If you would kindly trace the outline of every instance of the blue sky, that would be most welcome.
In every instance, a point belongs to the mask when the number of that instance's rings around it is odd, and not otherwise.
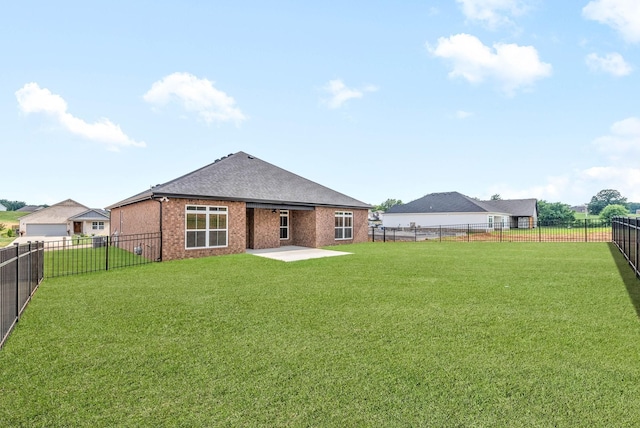
[[[52,204],[68,198],[98,209],[211,163],[226,154],[243,151],[372,205],[393,197],[408,202],[433,192],[457,191],[472,197],[535,198],[575,205],[586,203],[601,189],[616,189],[631,201],[640,201],[640,3],[636,0],[528,0],[330,1],[319,2],[272,1],[5,2],[0,15],[0,142],[4,155],[0,199],[21,200],[29,204]]]

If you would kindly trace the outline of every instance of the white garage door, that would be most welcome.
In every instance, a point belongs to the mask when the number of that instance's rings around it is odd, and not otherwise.
[[[27,236],[67,236],[67,224],[26,224],[26,232]]]

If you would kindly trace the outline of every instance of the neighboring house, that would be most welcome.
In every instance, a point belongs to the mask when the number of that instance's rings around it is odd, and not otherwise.
[[[90,209],[69,218],[69,222],[73,223],[73,234],[100,235],[105,235],[109,233],[109,226],[110,216],[107,211],[100,209]]]
[[[7,211],[7,207],[0,203],[0,211]]]
[[[536,226],[537,220],[537,199],[502,200],[480,201],[466,196],[458,192],[444,192],[442,193],[433,193],[403,205],[395,205],[383,214],[383,227],[402,227],[406,228],[461,225],[476,225],[480,228],[492,229],[497,228],[532,228]]]
[[[19,219],[20,225],[20,232],[26,236],[71,236],[72,234],[81,233],[99,235],[104,235],[108,234],[109,228],[109,218],[105,211],[95,209],[91,209],[70,199],[58,203],[31,213],[24,216]],[[93,229],[93,222],[96,222],[96,229]],[[102,223],[102,229],[100,229],[100,223]]]
[[[43,209],[43,207],[34,205],[26,205],[22,207],[19,209],[15,211],[18,212],[27,212],[31,213],[37,211],[41,209]]]
[[[276,248],[287,245],[319,247],[347,243],[366,242],[368,238],[367,220],[369,205],[280,168],[243,152],[239,152],[227,156],[199,169],[109,206],[112,236],[162,232],[161,259],[165,260],[200,257],[244,252],[248,249]]]

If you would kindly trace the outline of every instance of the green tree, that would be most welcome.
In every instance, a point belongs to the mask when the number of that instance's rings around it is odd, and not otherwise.
[[[599,191],[596,195],[592,197],[590,202],[588,205],[589,212],[592,214],[599,215],[607,205],[621,205],[625,207],[627,206],[627,199],[621,195],[619,191],[612,189],[606,189]]]
[[[608,225],[610,225],[613,217],[620,216],[625,216],[629,214],[629,210],[624,205],[616,204],[611,204],[613,205],[608,205],[602,210],[600,214],[600,218]]]
[[[541,223],[560,222],[558,221],[567,222],[571,222],[575,220],[575,212],[571,209],[570,205],[558,202],[551,203],[544,200],[539,200],[537,204],[538,206],[538,221]]]
[[[635,213],[636,211],[636,210],[640,209],[640,202],[629,202],[627,205],[628,208],[631,213]]]
[[[502,200],[501,195],[499,194],[495,194],[491,196],[490,200],[494,201],[498,200]]]
[[[374,210],[386,212],[387,211],[392,207],[396,205],[402,205],[403,203],[401,200],[397,199],[387,199],[387,200],[378,205],[374,206]]]
[[[0,199],[0,204],[1,204],[6,207],[8,211],[15,211],[25,206],[26,205],[24,202],[20,201],[11,201],[4,199]]]

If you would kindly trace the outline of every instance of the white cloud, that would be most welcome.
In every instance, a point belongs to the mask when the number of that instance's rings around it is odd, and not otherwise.
[[[612,53],[606,54],[603,58],[594,53],[592,53],[586,56],[586,63],[592,71],[601,72],[605,72],[617,77],[629,75],[632,71],[632,68],[619,53]]]
[[[551,202],[560,202],[572,204],[582,204],[589,201],[599,191],[603,189],[616,189],[630,201],[640,201],[640,166],[637,161],[640,157],[640,118],[630,117],[612,124],[608,135],[596,138],[591,145],[606,155],[597,165],[571,170],[559,176],[542,177],[544,184],[522,189],[514,189],[507,183],[496,184],[489,189],[488,195],[497,193],[506,198],[532,198],[544,199]]]
[[[630,162],[635,162],[640,154],[640,118],[631,117],[620,121],[616,122],[611,126],[609,135],[602,136],[594,140],[593,144],[601,151],[608,155],[611,160],[621,163]]]
[[[493,29],[503,26],[510,26],[514,24],[510,18],[524,14],[528,9],[527,2],[520,0],[455,0],[461,7],[463,13],[468,20],[481,22],[486,27]]]
[[[485,45],[477,38],[471,35],[462,33],[448,37],[439,38],[436,48],[426,45],[432,55],[451,61],[453,69],[448,73],[451,78],[461,77],[472,83],[479,83],[489,79],[497,82],[503,91],[512,96],[517,89],[530,87],[537,80],[551,75],[552,69],[551,65],[540,61],[537,51],[533,46],[521,46],[514,44],[495,43],[492,48]]]
[[[458,110],[456,113],[456,118],[461,119],[465,119],[470,117],[473,116],[473,113],[462,110]]]
[[[328,82],[322,89],[329,94],[330,98],[324,101],[330,109],[336,109],[342,107],[349,99],[362,98],[365,92],[374,92],[378,90],[377,86],[368,85],[360,89],[355,89],[347,87],[340,78]]]
[[[640,42],[640,2],[637,0],[592,0],[582,10],[583,16],[588,19],[593,20],[608,25],[618,32],[627,42],[632,43]]]
[[[165,105],[174,100],[178,101],[187,111],[197,113],[199,117],[208,123],[215,122],[226,122],[231,121],[238,124],[247,118],[235,104],[235,100],[224,92],[214,88],[214,82],[207,79],[201,79],[189,73],[177,72],[167,76],[153,83],[151,88],[143,97],[146,102],[155,105]]]
[[[594,167],[586,169],[581,173],[586,177],[585,181],[591,184],[593,189],[616,189],[625,197],[632,202],[640,201],[640,168],[613,166],[606,166],[602,167]]]
[[[35,81],[26,84],[15,93],[20,109],[26,114],[43,113],[53,117],[68,131],[83,138],[107,144],[109,149],[116,151],[121,147],[133,146],[140,147],[146,147],[145,142],[137,142],[126,135],[118,125],[105,118],[91,124],[67,112],[67,103],[61,96],[54,94],[46,88],[41,88]]]

